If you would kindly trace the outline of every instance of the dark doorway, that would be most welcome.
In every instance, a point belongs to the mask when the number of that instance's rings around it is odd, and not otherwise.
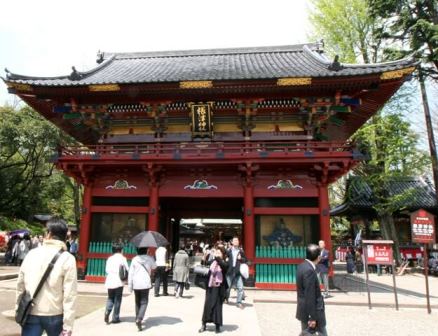
[[[228,241],[235,235],[242,237],[243,232],[242,229],[243,200],[240,198],[160,198],[160,231],[166,235],[171,243],[173,253],[178,249],[180,244],[183,243],[192,246],[194,255],[202,245],[209,244],[210,246],[218,240]]]

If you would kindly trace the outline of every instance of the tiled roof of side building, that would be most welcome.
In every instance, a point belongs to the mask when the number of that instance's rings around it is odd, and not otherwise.
[[[395,179],[387,183],[390,196],[399,196],[406,192],[406,196],[399,199],[397,205],[401,210],[406,208],[410,210],[422,208],[431,209],[437,207],[437,201],[434,188],[428,180],[420,177],[406,177]],[[331,215],[336,216],[360,209],[372,209],[374,203],[372,189],[364,180],[359,177],[353,177],[348,181],[346,198],[343,204],[336,207],[331,210]]]
[[[101,53],[98,60],[100,64],[95,68],[86,72],[79,72],[74,69],[70,75],[55,77],[35,77],[19,75],[7,71],[6,81],[11,82],[42,86],[72,86],[121,83],[155,83],[202,80],[233,80],[272,79],[288,77],[310,77],[317,78],[376,74],[387,71],[398,70],[415,65],[415,61],[411,58],[386,63],[361,65],[337,64],[327,58],[318,44],[303,44],[301,45],[265,47],[175,51],[135,53]]]

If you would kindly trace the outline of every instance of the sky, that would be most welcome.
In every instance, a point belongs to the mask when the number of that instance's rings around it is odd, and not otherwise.
[[[312,31],[308,16],[310,0],[135,0],[116,1],[112,0],[22,0],[0,1],[0,76],[5,77],[4,67],[13,73],[35,76],[57,76],[70,74],[72,65],[81,72],[97,67],[96,56],[98,51],[117,52],[131,52],[238,47],[284,45],[311,42],[316,42],[308,38]],[[418,102],[412,111],[405,114],[420,135],[424,147],[427,139],[420,99],[416,98]],[[0,79],[0,106],[6,103],[14,104],[16,97],[8,93],[5,84]],[[435,85],[434,90],[430,90],[432,112],[438,110],[438,85]]]
[[[96,66],[96,55],[99,50],[117,52],[178,50],[193,49],[285,45],[312,42],[307,37],[311,30],[307,15],[309,5],[307,0],[271,0],[267,1],[253,0],[134,0],[117,1],[111,0],[78,0],[72,1],[52,0],[0,1],[0,76],[5,77],[4,67],[13,73],[36,76],[52,76],[67,75],[71,73],[71,67],[75,66],[80,71],[90,69]],[[8,93],[4,83],[0,80],[0,105],[13,102],[14,96]]]

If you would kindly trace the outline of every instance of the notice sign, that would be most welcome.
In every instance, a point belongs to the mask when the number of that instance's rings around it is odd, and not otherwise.
[[[370,264],[393,265],[393,257],[392,246],[393,245],[389,244],[377,243],[379,244],[367,244],[366,248],[367,250],[367,263]]]
[[[411,223],[412,237],[412,241],[416,243],[424,243],[426,244],[435,242],[435,220],[433,215],[423,209],[421,209],[411,214]]]

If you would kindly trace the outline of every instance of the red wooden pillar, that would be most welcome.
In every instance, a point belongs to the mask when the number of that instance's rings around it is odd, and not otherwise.
[[[330,210],[328,192],[328,186],[323,184],[319,186],[319,197],[320,229],[320,239],[324,240],[326,249],[330,252],[330,263],[329,276],[333,276],[333,262],[332,243],[331,239],[330,218]]]
[[[78,247],[79,256],[77,264],[79,271],[78,273],[84,275],[86,270],[88,249],[90,240],[91,220],[92,193],[92,185],[87,183],[84,187],[84,192],[82,209],[82,213],[80,229],[79,236],[79,249]]]
[[[245,186],[244,193],[244,208],[243,225],[244,237],[243,242],[245,253],[248,259],[253,262],[255,258],[255,232],[254,209],[253,190],[253,186],[251,182],[247,182]],[[254,274],[254,265],[255,264],[251,263],[250,270],[250,274]]]
[[[158,231],[159,227],[158,222],[159,200],[158,189],[158,185],[157,183],[153,183],[150,187],[149,204],[148,225],[148,230],[157,231]]]

